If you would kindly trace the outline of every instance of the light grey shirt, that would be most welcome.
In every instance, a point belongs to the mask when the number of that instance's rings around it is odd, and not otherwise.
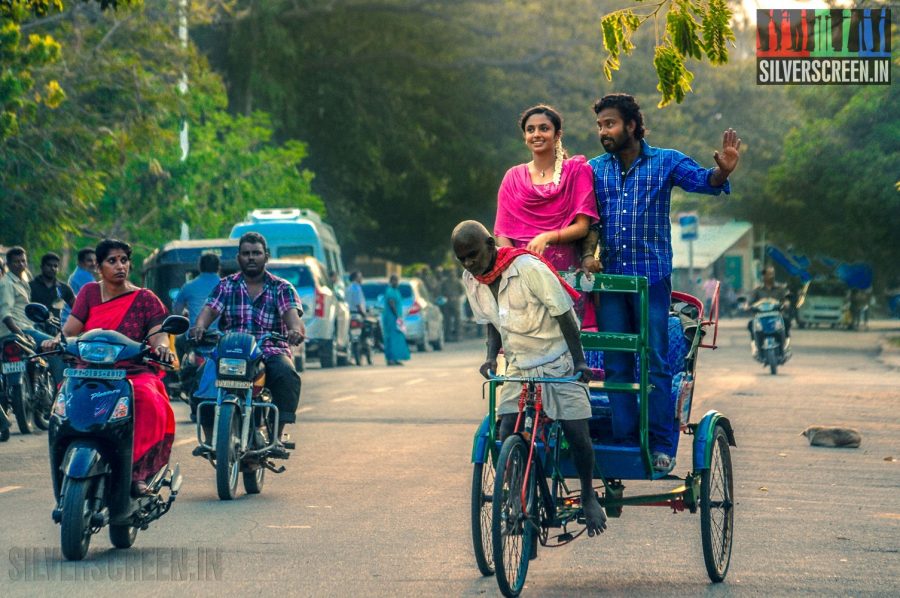
[[[521,369],[532,368],[552,362],[569,350],[558,323],[554,318],[568,312],[573,306],[573,300],[563,288],[554,272],[534,256],[523,255],[516,258],[501,275],[497,300],[495,300],[489,286],[479,282],[467,270],[463,275],[463,282],[470,305],[477,322],[482,324],[491,323],[500,333],[505,356],[508,362]]]
[[[13,321],[23,330],[30,329],[35,325],[25,316],[25,307],[30,301],[31,296],[29,282],[33,279],[26,269],[21,278],[9,271],[0,280],[0,335],[7,335],[12,333],[3,321],[8,317],[12,317]]]

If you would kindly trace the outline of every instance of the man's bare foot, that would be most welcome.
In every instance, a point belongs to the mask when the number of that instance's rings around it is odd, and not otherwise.
[[[603,532],[607,527],[607,517],[595,494],[592,490],[589,494],[583,494],[581,503],[586,524],[589,536],[597,535]]]

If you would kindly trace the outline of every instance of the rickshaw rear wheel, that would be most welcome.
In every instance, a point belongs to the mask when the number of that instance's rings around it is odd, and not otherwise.
[[[537,512],[535,479],[533,475],[528,478],[525,496],[526,505],[522,506],[522,490],[526,483],[525,472],[528,461],[528,446],[520,436],[514,434],[504,441],[497,461],[492,508],[492,548],[498,586],[504,596],[517,597],[524,586],[533,544],[536,539],[534,520]]]
[[[708,575],[713,582],[723,582],[729,567],[732,547],[733,525],[733,479],[729,445],[727,433],[721,425],[716,425],[712,440],[710,467],[701,473],[700,505],[701,533],[704,559]]]
[[[474,464],[472,481],[471,504],[471,530],[476,563],[480,572],[485,576],[494,575],[494,567],[492,545],[492,503],[495,475],[494,465],[489,450],[485,456],[485,462]]]

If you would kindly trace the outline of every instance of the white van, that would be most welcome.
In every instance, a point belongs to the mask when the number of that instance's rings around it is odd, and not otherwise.
[[[271,258],[280,259],[301,258],[305,256],[313,256],[326,266],[329,272],[337,273],[341,282],[344,278],[345,273],[342,261],[341,250],[332,227],[323,222],[319,214],[309,209],[291,208],[280,208],[276,209],[258,209],[250,211],[245,220],[232,228],[230,238],[236,239],[248,232],[257,232],[266,239]]]

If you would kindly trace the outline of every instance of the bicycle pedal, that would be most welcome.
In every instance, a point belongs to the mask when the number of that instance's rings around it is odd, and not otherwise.
[[[211,449],[197,445],[192,451],[192,456],[206,456],[212,453]]]
[[[292,450],[296,449],[296,443],[292,441],[286,441],[282,443],[285,449]]]
[[[560,543],[568,542],[573,540],[574,539],[574,535],[573,534],[568,532],[564,532],[564,533],[558,535],[557,538],[557,542]]]

